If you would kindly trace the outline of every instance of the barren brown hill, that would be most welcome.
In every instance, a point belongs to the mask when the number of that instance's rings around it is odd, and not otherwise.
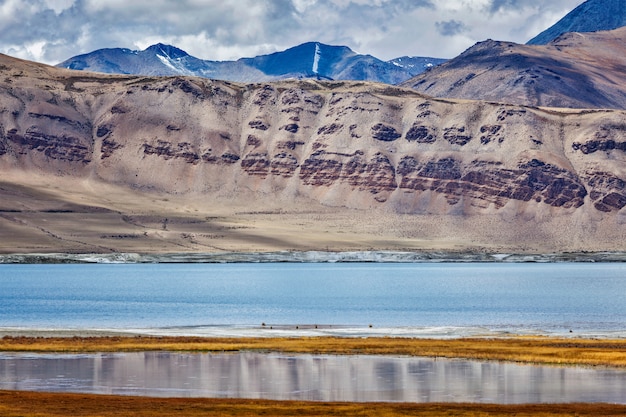
[[[626,226],[626,111],[544,109],[484,102],[434,99],[410,90],[369,83],[298,81],[246,85],[195,78],[115,76],[63,70],[0,55],[0,252],[196,252],[295,250],[365,250],[370,249],[535,252],[625,250]]]
[[[534,46],[489,40],[477,44],[456,58],[402,84],[425,94],[441,97],[494,101],[531,106],[626,109],[626,27],[612,31],[589,33],[566,33],[545,46]]]

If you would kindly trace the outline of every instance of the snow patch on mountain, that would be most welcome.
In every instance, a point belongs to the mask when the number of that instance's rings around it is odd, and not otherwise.
[[[172,58],[162,47],[159,48],[161,53],[156,53],[157,58],[167,67],[176,72],[182,75],[194,75],[194,72],[187,69],[183,62],[181,57]]]
[[[447,61],[444,59],[428,57],[414,57],[404,56],[402,57],[396,58],[386,62],[388,62],[400,68],[404,69],[417,75],[433,67],[441,64]]]
[[[164,56],[159,54],[156,54],[157,57],[165,66],[179,74],[184,75],[188,75],[192,76],[196,74],[192,71],[188,70],[182,62],[180,58],[173,59],[168,56]]]
[[[405,57],[386,62],[369,55],[359,55],[346,46],[333,46],[315,42],[309,42],[280,52],[249,58],[242,58],[236,61],[212,61],[196,58],[173,46],[159,43],[151,46],[142,51],[133,51],[123,48],[103,49],[71,58],[56,66],[79,70],[87,70],[108,73],[125,74],[198,76],[238,82],[261,82],[289,78],[304,78],[311,77],[325,79],[371,81],[396,84],[406,80],[426,70],[429,66],[436,65],[446,60],[433,58]],[[311,61],[311,51],[314,57]]]
[[[173,70],[177,70],[177,69],[171,62],[168,58],[159,54],[156,55],[162,63],[168,67]]]
[[[319,64],[319,63],[321,56],[321,51],[319,43],[316,43],[315,46],[314,60],[313,62],[312,71],[314,74],[318,74]]]

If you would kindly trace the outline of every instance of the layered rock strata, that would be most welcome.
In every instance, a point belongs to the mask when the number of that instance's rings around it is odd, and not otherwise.
[[[369,83],[298,81],[246,85],[195,78],[157,78],[110,76],[65,71],[3,57],[0,72],[0,167],[4,170],[30,170],[57,175],[96,178],[106,183],[176,195],[210,195],[226,201],[254,199],[258,202],[280,198],[314,200],[327,206],[372,209],[409,214],[522,216],[526,219],[545,217],[547,209],[552,216],[575,216],[583,224],[597,214],[621,219],[626,199],[626,112],[615,110],[555,110],[494,103],[433,99],[410,90]]]

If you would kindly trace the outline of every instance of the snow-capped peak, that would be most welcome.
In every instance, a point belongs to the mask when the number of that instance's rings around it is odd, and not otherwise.
[[[270,81],[286,78],[312,78],[346,80],[366,80],[396,84],[406,80],[424,70],[424,61],[436,64],[442,61],[431,58],[403,57],[387,62],[379,60],[369,55],[357,54],[346,46],[334,46],[312,41],[282,51],[250,58],[242,58],[236,61],[211,61],[198,59],[178,48],[170,45],[159,43],[140,51],[119,48],[99,50],[69,59],[58,65],[77,70],[87,70],[111,73],[157,75],[188,75],[243,82]]]

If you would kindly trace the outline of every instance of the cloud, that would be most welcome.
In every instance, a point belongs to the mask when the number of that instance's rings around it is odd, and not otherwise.
[[[443,36],[454,36],[462,33],[468,30],[464,23],[457,20],[448,20],[450,21],[436,22],[435,25],[438,32]]]
[[[489,38],[525,42],[578,5],[580,0],[527,1],[504,0],[214,0],[0,0],[0,52],[27,59],[55,64],[72,56],[102,48],[117,47],[141,49],[158,42],[171,43],[200,58],[218,60],[234,59],[282,50],[307,41],[318,41],[335,45],[345,45],[360,53],[370,54],[385,59],[406,55],[453,57],[476,42]]]
[[[492,15],[498,13],[502,13],[526,11],[540,11],[544,12],[556,9],[563,9],[564,5],[569,12],[584,0],[579,0],[570,2],[556,1],[547,2],[544,0],[488,0],[484,8],[487,11]]]
[[[527,1],[521,2],[517,0],[492,0],[487,8],[491,14],[496,13],[502,10],[511,9],[519,9],[521,4],[523,6]]]
[[[44,2],[47,7],[48,8],[53,10],[56,14],[60,14],[63,11],[72,7],[75,2],[75,0],[44,0]]]

